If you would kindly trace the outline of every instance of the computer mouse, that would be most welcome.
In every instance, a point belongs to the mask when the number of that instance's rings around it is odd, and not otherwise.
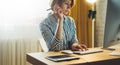
[[[67,54],[72,54],[74,53],[70,50],[63,50],[60,52]]]

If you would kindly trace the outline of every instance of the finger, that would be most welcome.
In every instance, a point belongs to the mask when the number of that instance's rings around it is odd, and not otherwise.
[[[81,47],[86,50],[88,50],[87,46],[83,44],[82,43]]]
[[[61,8],[60,10],[59,8],[57,11],[58,14],[61,14],[62,12]]]
[[[78,45],[73,45],[72,50],[79,51],[79,49],[80,49]]]
[[[57,13],[58,13],[58,11],[60,8],[56,3],[54,6],[54,12]]]
[[[84,51],[84,50],[81,45],[78,45],[78,49],[82,51]]]
[[[73,46],[72,50],[76,51],[80,50],[78,48],[74,47]]]

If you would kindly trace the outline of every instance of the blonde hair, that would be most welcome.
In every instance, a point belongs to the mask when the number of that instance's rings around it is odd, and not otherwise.
[[[56,3],[57,4],[60,6],[62,5],[62,3],[66,0],[50,0],[50,6],[53,11],[53,8]],[[71,2],[71,6],[72,8],[74,4],[74,0],[71,0],[72,4]]]

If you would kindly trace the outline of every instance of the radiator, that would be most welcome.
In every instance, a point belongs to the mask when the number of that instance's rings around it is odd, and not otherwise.
[[[32,65],[30,63],[26,61],[26,53],[35,52],[40,52],[41,50],[39,43],[39,41],[35,39],[36,40],[31,39],[27,40],[29,39],[25,40],[27,39],[15,40],[16,39],[12,40],[14,39],[10,40],[11,39],[7,40],[0,40],[0,65]]]

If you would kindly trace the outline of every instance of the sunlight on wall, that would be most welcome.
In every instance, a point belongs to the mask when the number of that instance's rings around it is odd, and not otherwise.
[[[0,0],[0,39],[3,39],[1,38],[6,39],[7,37],[7,39],[11,38],[9,39],[14,38],[38,38],[39,36],[39,30],[38,26],[40,22],[40,20],[47,14],[45,13],[49,13],[45,10],[49,8],[50,8],[49,5],[49,0],[43,0],[45,1],[39,0]]]

